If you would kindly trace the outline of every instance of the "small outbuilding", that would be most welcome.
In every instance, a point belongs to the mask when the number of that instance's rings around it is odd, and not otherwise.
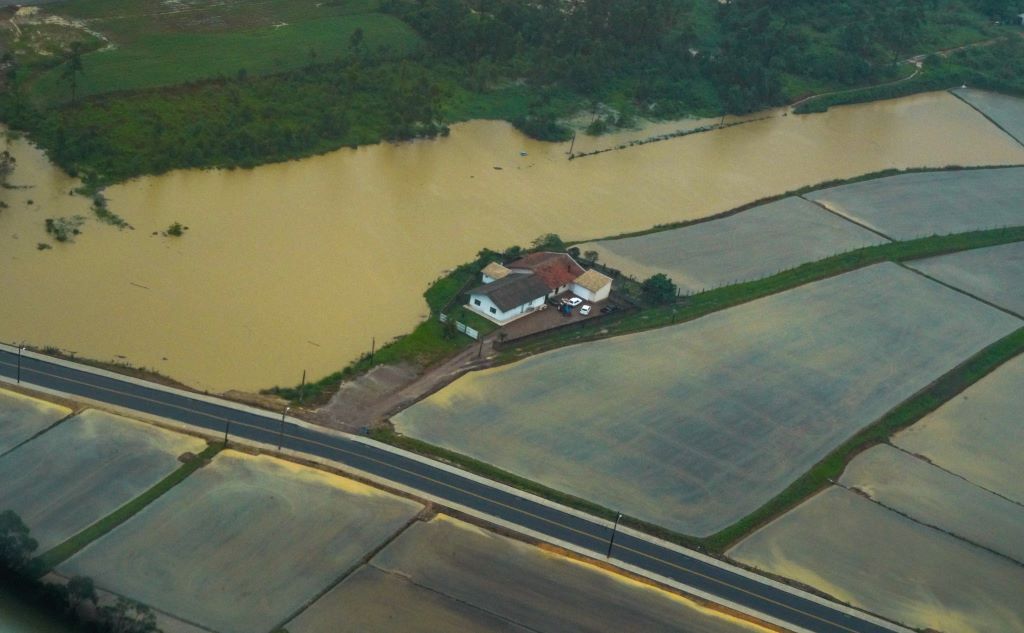
[[[482,279],[482,283],[487,284],[504,278],[509,275],[511,271],[509,269],[497,262],[491,262],[481,270]]]
[[[591,269],[586,271],[572,282],[570,288],[573,293],[584,300],[595,303],[605,300],[609,297],[612,285],[612,279],[609,277],[595,270]]]
[[[1024,14],[1020,14],[1016,17],[1018,17],[1018,24],[1024,26]]]

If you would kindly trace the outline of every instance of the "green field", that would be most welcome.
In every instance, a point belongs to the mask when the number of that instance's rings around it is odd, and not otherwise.
[[[882,264],[764,298],[674,327],[599,341],[533,356],[512,365],[470,374],[393,418],[396,430],[403,434],[461,453],[553,488],[684,534],[705,536],[730,525],[768,501],[847,438],[991,342],[1020,327],[1021,321],[893,264]]]
[[[1024,242],[1020,242],[920,260],[908,264],[914,269],[947,284],[1020,315],[1024,315]]]
[[[0,456],[7,452],[71,413],[71,409],[9,391],[0,390]]]
[[[843,488],[833,486],[766,526],[728,552],[729,556],[753,567],[808,584],[843,601],[916,628],[953,633],[1002,633],[1024,630],[1024,603],[1020,599],[1020,589],[1024,584],[1024,566],[932,528],[921,525]]]
[[[591,633],[634,631],[649,633],[753,633],[764,629],[704,608],[675,595],[598,568],[481,529],[442,515],[425,523],[416,522],[388,546],[287,625],[289,633],[360,633],[379,630],[391,633],[431,633],[441,631],[544,633],[567,631]]]
[[[0,458],[0,509],[14,509],[30,528],[39,545],[41,554],[106,516],[150,487],[179,466],[178,457],[185,452],[199,453],[207,445],[200,439],[169,432],[146,424],[98,411],[88,410],[68,420]]]
[[[1020,204],[1024,191],[1024,168],[1003,168],[998,169],[930,172],[905,174],[840,186],[809,193],[805,197],[821,204],[838,213],[894,239],[907,240],[930,235],[941,235],[1024,224],[1024,208]]]
[[[139,601],[174,616],[223,633],[243,633],[272,629],[306,604],[413,517],[421,506],[340,477],[266,457],[253,457],[226,451],[129,520],[58,567],[59,573],[94,577],[98,586]]]
[[[205,1],[177,6],[151,0],[140,2],[76,0],[48,6],[43,10],[83,19],[90,28],[105,35],[113,45],[83,55],[84,72],[79,79],[79,96],[173,85],[222,76],[235,78],[242,69],[251,76],[300,68],[314,61],[329,61],[350,55],[350,38],[356,29],[362,29],[367,51],[385,47],[397,54],[407,54],[418,46],[419,38],[406,24],[393,17],[376,12],[376,2],[351,0],[335,3],[304,0],[230,0],[226,2]],[[41,103],[62,102],[70,98],[69,88],[61,77],[63,66],[46,71],[32,81],[32,93]]]

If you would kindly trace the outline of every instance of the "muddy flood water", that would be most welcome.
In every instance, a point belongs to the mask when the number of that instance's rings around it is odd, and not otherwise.
[[[178,171],[110,187],[110,207],[136,228],[122,231],[95,221],[84,198],[67,194],[77,183],[51,166],[42,154],[20,139],[8,143],[19,162],[11,183],[25,188],[0,190],[0,276],[0,340],[58,347],[85,356],[151,368],[198,388],[217,391],[297,384],[306,369],[312,380],[338,369],[370,347],[406,332],[428,312],[420,294],[434,278],[486,247],[500,249],[552,231],[567,239],[589,239],[707,215],[802,186],[894,167],[1024,164],[1024,149],[954,96],[939,93],[837,109],[816,116],[783,116],[571,161],[566,160],[568,145],[532,142],[503,122],[477,121],[455,125],[449,138],[396,145],[378,145],[248,170]],[[75,242],[37,251],[38,243],[52,243],[44,231],[44,218],[76,214],[88,218]],[[174,221],[190,227],[180,239],[160,235]],[[621,141],[581,139],[576,151]]]

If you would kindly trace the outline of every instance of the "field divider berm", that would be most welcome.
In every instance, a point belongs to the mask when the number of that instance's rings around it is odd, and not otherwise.
[[[223,442],[211,442],[203,451],[193,457],[141,494],[108,515],[36,558],[34,562],[38,576],[42,576],[73,556],[94,541],[104,536],[128,520],[171,489],[183,481],[190,475],[210,462],[224,447]]]

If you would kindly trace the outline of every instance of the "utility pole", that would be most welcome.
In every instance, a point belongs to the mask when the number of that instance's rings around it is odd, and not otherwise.
[[[571,156],[573,152],[574,145],[576,138],[576,133],[574,132],[571,142],[570,148],[568,154]]]
[[[611,555],[615,537],[617,532],[617,527],[622,517],[621,511],[620,513],[618,513],[614,524],[612,533],[609,542],[606,558],[610,558]]]
[[[482,356],[482,352],[484,340],[484,335],[480,334],[478,334],[479,338],[478,357],[479,360]]]
[[[224,447],[227,448],[229,431],[230,429],[230,420],[226,420],[225,432],[224,437]]]
[[[20,345],[18,347],[17,365],[17,369],[16,380],[17,384],[20,384],[21,368],[21,362],[22,354],[24,347]]]
[[[375,353],[375,337],[372,337],[371,348],[370,357],[370,361],[372,364]]]
[[[283,438],[285,419],[291,407],[286,406],[282,414],[280,424],[279,438],[279,442],[278,451],[280,452],[282,448],[283,444]]]
[[[303,402],[304,396],[304,387],[306,380],[306,369],[303,370],[302,379],[300,384],[299,395],[299,402],[300,406]]]

